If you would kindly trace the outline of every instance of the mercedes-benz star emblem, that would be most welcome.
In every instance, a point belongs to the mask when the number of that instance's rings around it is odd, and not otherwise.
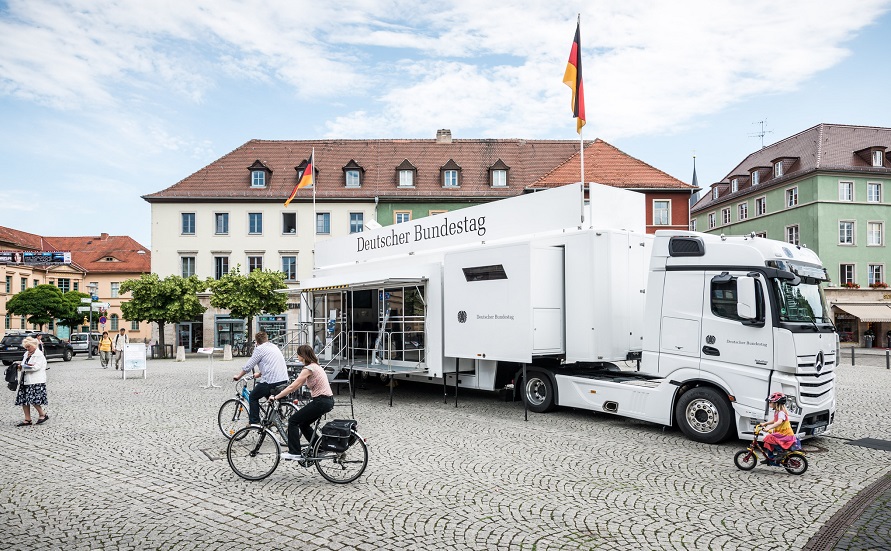
[[[824,366],[824,357],[822,351],[819,351],[816,357],[815,363],[815,367],[817,372],[820,372]]]

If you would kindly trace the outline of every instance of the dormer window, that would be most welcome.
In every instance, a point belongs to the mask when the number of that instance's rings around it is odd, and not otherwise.
[[[362,184],[362,178],[364,174],[364,170],[355,160],[351,160],[343,167],[344,175],[344,180],[346,188],[359,188]]]
[[[872,167],[883,167],[884,163],[884,152],[880,150],[873,150],[872,155]]]
[[[447,188],[458,188],[461,184],[461,167],[451,159],[440,168],[442,187]]]
[[[251,175],[251,188],[266,188],[268,184],[268,181],[272,173],[272,171],[265,163],[258,159],[252,165],[248,167]]]
[[[713,189],[713,199],[718,199],[719,194],[719,190],[717,186],[716,185]]]
[[[733,178],[731,181],[731,192],[734,193],[738,191],[739,187],[739,185],[738,178]]]
[[[782,161],[778,161],[774,163],[774,178],[778,178],[782,176],[783,174],[783,165]]]
[[[409,188],[415,186],[417,175],[417,168],[405,158],[401,164],[396,167],[397,179],[397,183],[398,187],[405,187]]]
[[[295,169],[297,172],[297,182],[300,182],[303,177],[306,167],[310,162],[307,160],[303,160],[300,164],[295,167]],[[316,165],[314,163],[313,168],[313,183],[318,182],[319,171]]]
[[[759,171],[755,170],[751,172],[751,186],[755,186],[759,185],[760,181],[760,176]]]
[[[508,172],[509,168],[500,158],[493,165],[489,167],[489,174],[490,186],[494,188],[497,187],[507,187],[508,183]]]

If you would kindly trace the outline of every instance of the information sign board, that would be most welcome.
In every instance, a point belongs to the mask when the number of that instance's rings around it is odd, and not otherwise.
[[[124,346],[123,355],[123,364],[122,375],[125,380],[128,371],[142,371],[144,379],[146,376],[146,345],[143,343],[129,343]]]

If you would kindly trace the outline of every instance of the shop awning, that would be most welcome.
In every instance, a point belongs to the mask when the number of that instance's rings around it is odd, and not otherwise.
[[[849,304],[833,304],[836,308],[856,317],[862,322],[891,322],[891,306],[884,304]]]

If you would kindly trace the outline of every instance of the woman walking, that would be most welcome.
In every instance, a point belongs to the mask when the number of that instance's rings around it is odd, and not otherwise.
[[[109,336],[107,331],[103,331],[100,341],[99,346],[100,363],[103,368],[107,368],[110,362],[113,343]]]
[[[31,405],[35,407],[39,416],[36,423],[41,424],[48,420],[48,416],[41,407],[47,404],[46,378],[47,361],[43,353],[39,348],[39,342],[34,337],[27,337],[22,342],[22,346],[27,350],[18,369],[23,370],[23,379],[16,396],[15,405],[21,405],[24,413],[24,420],[16,426],[27,426],[32,424],[31,413]]]

